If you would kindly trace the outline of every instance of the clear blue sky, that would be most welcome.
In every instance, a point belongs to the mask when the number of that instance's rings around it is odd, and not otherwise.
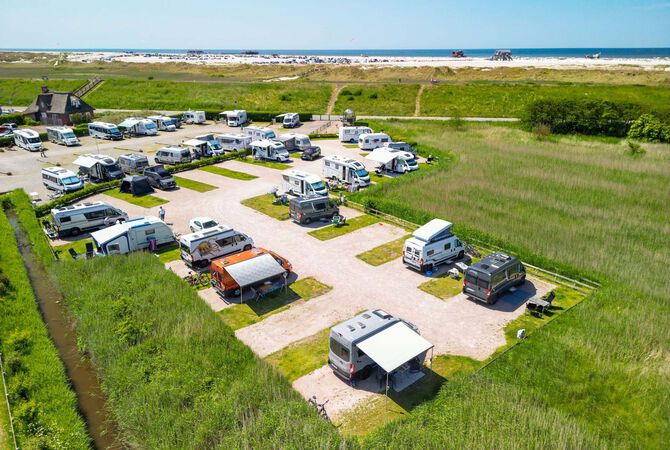
[[[333,49],[559,47],[670,47],[670,0],[558,0],[554,1],[490,0],[477,1],[455,0],[372,0],[368,1],[246,0],[235,2],[222,0],[84,1],[25,0],[19,1],[2,0],[2,24],[0,28],[0,48],[200,48],[223,49]]]

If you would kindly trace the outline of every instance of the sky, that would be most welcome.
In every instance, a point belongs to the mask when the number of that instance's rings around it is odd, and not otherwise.
[[[373,0],[365,1],[245,0],[234,2],[223,0],[152,0],[117,0],[113,2],[34,0],[24,1],[0,0],[3,20],[0,29],[0,48],[142,48],[263,49],[424,49],[475,48],[555,48],[670,47],[670,0],[526,0]]]

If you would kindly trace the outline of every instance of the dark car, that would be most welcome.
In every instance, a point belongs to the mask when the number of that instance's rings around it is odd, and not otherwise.
[[[301,157],[302,160],[307,160],[311,161],[317,158],[321,155],[321,151],[320,147],[316,146],[312,146],[303,150]]]
[[[176,188],[176,181],[169,172],[165,169],[163,165],[156,165],[143,170],[143,175],[147,177],[151,186],[157,188],[164,190],[168,189],[172,189]]]
[[[524,266],[518,258],[500,252],[496,252],[483,258],[466,269],[463,286],[463,293],[474,299],[493,304],[512,287],[519,286],[524,283],[526,274]]]

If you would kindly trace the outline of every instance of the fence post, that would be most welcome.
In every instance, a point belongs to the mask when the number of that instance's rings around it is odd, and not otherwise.
[[[19,450],[16,437],[10,403],[5,375],[4,367],[2,359],[2,354],[0,351],[0,371],[2,379],[4,392],[7,408],[11,432],[13,440],[14,448],[17,450]]]

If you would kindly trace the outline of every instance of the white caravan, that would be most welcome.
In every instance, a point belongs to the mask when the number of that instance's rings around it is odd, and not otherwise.
[[[357,143],[361,134],[370,134],[374,132],[371,128],[363,126],[346,126],[340,128],[339,133],[339,141],[344,142]]]
[[[360,149],[365,150],[373,150],[377,148],[382,147],[384,144],[392,141],[388,135],[384,133],[364,133],[359,136],[358,143]]]
[[[43,148],[43,144],[37,132],[33,130],[29,129],[19,129],[14,131],[14,140],[15,144],[24,149],[33,152],[39,151]]]
[[[183,235],[179,238],[180,253],[181,257],[186,263],[192,267],[204,268],[208,266],[212,260],[230,254],[251,249],[254,245],[253,239],[244,234],[224,225],[219,225],[208,229],[189,234]]]
[[[73,164],[79,167],[79,174],[87,177],[93,182],[105,182],[124,178],[124,173],[117,161],[110,156],[99,154],[85,154],[78,157]]]
[[[89,135],[94,138],[97,138],[113,140],[122,140],[123,136],[122,134],[116,125],[110,123],[100,122],[90,122],[88,126]]]
[[[114,224],[118,220],[127,220],[129,216],[125,212],[105,202],[98,201],[96,202],[86,202],[73,205],[56,208],[51,210],[51,214],[55,228],[59,236],[73,235],[74,236],[78,235],[83,231],[101,228]]]
[[[53,143],[69,146],[79,145],[79,141],[71,128],[59,126],[57,127],[49,127],[46,129],[47,131],[48,140]]]
[[[323,158],[322,169],[323,176],[326,178],[333,178],[349,184],[357,184],[362,187],[370,185],[370,177],[368,172],[363,164],[356,160],[338,155],[332,155]]]
[[[439,219],[434,219],[414,231],[411,237],[405,241],[402,260],[405,265],[422,271],[426,270],[435,271],[438,265],[464,256],[464,247],[459,239],[451,233],[452,223]]]
[[[189,110],[184,113],[182,117],[182,121],[188,124],[202,124],[206,122],[206,116],[204,111],[195,111]]]
[[[150,136],[157,135],[157,126],[152,120],[144,118],[132,118],[132,117],[125,120],[118,125],[119,128],[125,130],[125,134],[126,133],[132,136]]]
[[[297,150],[302,151],[313,146],[309,137],[309,136],[302,134],[288,133],[286,134],[282,134],[276,139],[284,144],[288,151]]]
[[[411,171],[418,170],[419,166],[411,153],[391,150],[385,147],[381,147],[374,150],[369,154],[365,156],[365,158],[378,163],[380,168],[384,171],[403,174]]]
[[[225,120],[229,127],[239,127],[243,125],[248,122],[248,118],[246,110],[233,110],[231,111],[224,111],[219,114],[221,121]]]
[[[250,147],[252,140],[250,136],[239,134],[220,134],[215,136],[224,151],[235,151],[244,150]]]
[[[175,235],[166,223],[154,216],[146,216],[148,217],[138,218],[119,223],[102,230],[90,233],[98,252],[104,255],[125,254],[135,251],[148,249],[153,250],[162,245],[170,244],[176,241]]]
[[[289,161],[290,157],[289,153],[282,143],[276,141],[264,140],[250,142],[251,152],[253,157],[256,158],[274,161],[283,162]]]
[[[41,170],[42,184],[48,189],[65,193],[75,191],[83,188],[84,185],[80,178],[72,171],[61,167],[48,167]]]
[[[253,126],[249,126],[242,129],[245,135],[251,136],[255,140],[265,140],[276,139],[276,134],[271,128]]]
[[[293,169],[282,172],[282,189],[286,192],[294,195],[307,197],[314,196],[328,196],[328,191],[327,187],[320,178],[316,175],[302,171]]]
[[[148,119],[154,122],[159,130],[164,131],[173,132],[171,131],[176,131],[177,127],[174,119],[170,117],[164,116],[149,116]]]
[[[300,117],[298,113],[287,113],[283,115],[282,124],[283,128],[293,128],[297,127],[301,124],[300,119]]]

